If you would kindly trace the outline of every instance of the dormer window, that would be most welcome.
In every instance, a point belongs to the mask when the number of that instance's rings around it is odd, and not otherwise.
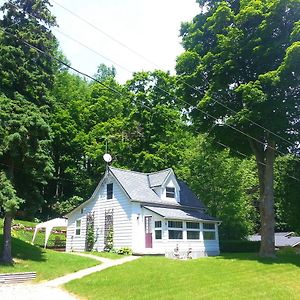
[[[166,187],[166,197],[169,198],[175,198],[175,188],[173,187]]]
[[[109,183],[111,184],[107,184],[107,199],[112,199],[113,197],[113,183]]]

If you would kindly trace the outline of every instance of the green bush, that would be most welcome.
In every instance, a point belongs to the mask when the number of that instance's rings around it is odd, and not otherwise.
[[[130,248],[126,247],[123,247],[117,250],[116,251],[117,254],[122,255],[130,255],[132,254],[132,250]]]
[[[286,246],[286,247],[281,248],[279,251],[280,254],[287,255],[293,255],[297,253],[297,252],[296,248],[294,248],[290,246]]]
[[[235,253],[238,252],[258,252],[260,247],[260,242],[258,241],[237,240],[227,240],[225,241],[220,241],[220,251],[223,252]]]

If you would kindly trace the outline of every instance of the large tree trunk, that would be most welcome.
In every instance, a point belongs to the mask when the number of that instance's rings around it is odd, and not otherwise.
[[[261,244],[259,253],[261,257],[275,257],[275,241],[274,236],[275,224],[274,201],[274,187],[273,183],[274,179],[274,175],[275,145],[275,141],[268,141],[268,145],[265,150],[263,145],[251,141],[250,143],[256,158],[258,172],[260,191],[260,206],[261,234]]]
[[[11,227],[13,218],[12,217],[10,214],[6,213],[4,218],[3,237],[3,249],[2,256],[1,260],[3,263],[10,264],[13,262],[11,251]]]

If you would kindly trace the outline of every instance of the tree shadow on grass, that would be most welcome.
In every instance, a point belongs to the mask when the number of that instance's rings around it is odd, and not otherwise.
[[[39,247],[30,244],[26,242],[19,239],[13,238],[12,239],[12,255],[14,259],[18,259],[36,261],[44,261],[46,260],[45,256],[45,252]],[[0,235],[0,252],[2,256],[3,235]]]
[[[278,251],[275,258],[262,258],[257,254],[259,253],[221,253],[221,257],[224,259],[238,260],[251,261],[256,261],[263,264],[292,264],[298,267],[300,267],[300,254],[291,253],[287,253]]]

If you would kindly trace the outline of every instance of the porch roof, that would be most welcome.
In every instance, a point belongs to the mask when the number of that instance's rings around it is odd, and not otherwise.
[[[208,215],[201,210],[193,210],[178,208],[157,207],[153,206],[145,206],[143,207],[167,219],[189,220],[192,221],[214,221],[214,222],[218,221],[218,220]]]

